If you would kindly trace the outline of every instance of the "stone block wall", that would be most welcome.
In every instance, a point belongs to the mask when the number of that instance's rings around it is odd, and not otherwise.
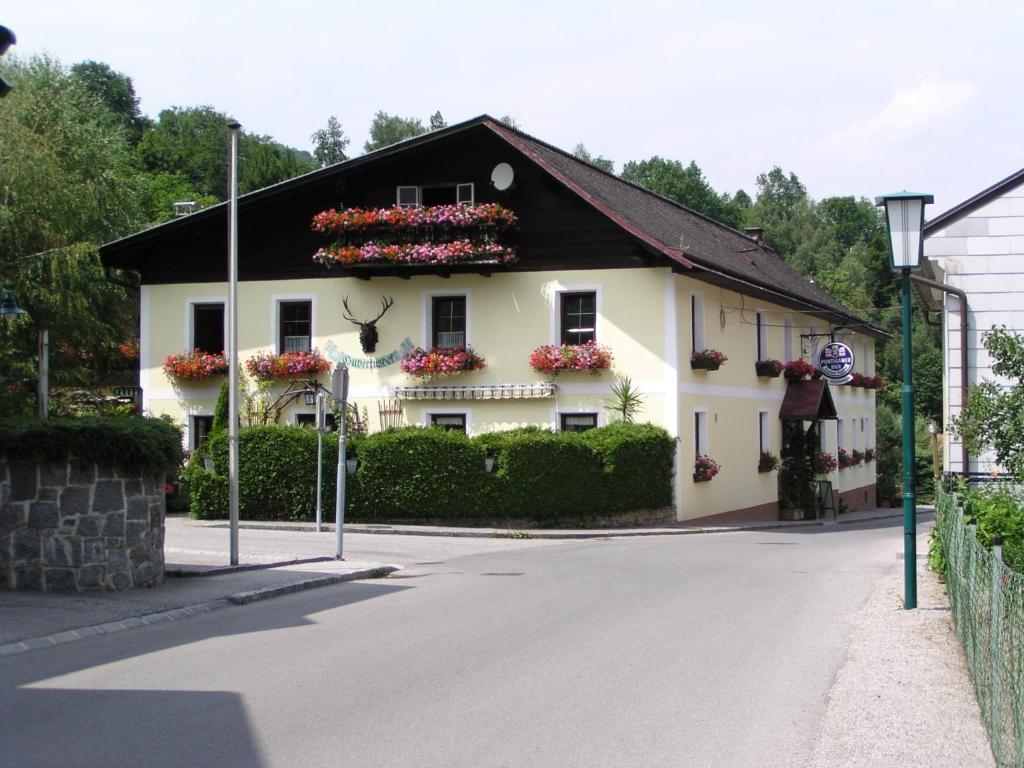
[[[162,582],[165,509],[163,476],[128,476],[105,467],[72,459],[56,465],[14,461],[0,458],[0,589],[66,592],[93,590],[122,590],[139,586],[152,586]]]

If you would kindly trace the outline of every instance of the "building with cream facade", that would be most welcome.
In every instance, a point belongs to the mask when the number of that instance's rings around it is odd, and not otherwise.
[[[674,493],[677,519],[770,519],[779,517],[778,471],[757,471],[761,452],[780,453],[787,399],[805,383],[757,374],[755,361],[808,359],[830,335],[853,348],[859,373],[874,374],[874,341],[880,334],[791,269],[756,240],[628,183],[485,116],[244,196],[239,203],[239,357],[312,349],[351,370],[350,400],[368,412],[371,431],[386,424],[379,411],[400,403],[401,423],[462,429],[469,434],[528,425],[579,430],[608,423],[612,384],[625,374],[643,394],[639,419],[662,426],[678,439]],[[200,347],[215,351],[225,338],[226,268],[226,210],[222,204],[102,247],[105,265],[135,271],[141,281],[141,384],[147,413],[169,414],[185,426],[189,447],[196,447],[215,405],[219,381],[180,383],[167,378],[162,366],[167,355]],[[326,209],[376,211],[396,204],[414,206],[497,204],[516,215],[516,226],[484,234],[502,247],[437,264],[368,259],[321,264],[312,259],[332,238],[310,229],[313,216]],[[825,387],[835,408],[791,416],[805,428],[820,429],[822,449],[864,452],[874,447],[874,391],[861,387]],[[531,353],[544,345],[590,343],[604,347],[614,356],[611,369],[545,374],[530,366]],[[425,380],[401,371],[402,356],[414,349],[449,348],[467,344],[485,361],[483,368]],[[875,463],[866,462],[832,473],[833,488],[850,509],[874,505]],[[716,371],[691,368],[692,353],[716,349],[728,358]],[[282,411],[281,423],[307,422],[314,410],[299,396]],[[693,479],[695,455],[711,456],[722,469],[708,482]],[[378,316],[375,349],[364,352],[358,325]],[[404,231],[414,241],[428,231],[422,227]],[[366,236],[346,247],[367,250]],[[429,239],[446,240],[430,228]]]

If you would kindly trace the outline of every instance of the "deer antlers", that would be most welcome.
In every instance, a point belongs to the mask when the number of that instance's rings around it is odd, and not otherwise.
[[[352,314],[347,302],[347,297],[343,297],[343,305],[345,310],[344,317],[351,322],[361,327],[375,324],[394,304],[393,298],[382,296],[382,311],[372,320],[363,322],[356,319]]]

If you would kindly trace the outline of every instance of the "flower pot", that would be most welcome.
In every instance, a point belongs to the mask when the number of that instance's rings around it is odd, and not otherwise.
[[[774,361],[756,361],[755,364],[756,375],[759,377],[772,378],[778,378],[781,374],[781,368],[776,365]]]
[[[691,360],[691,368],[694,370],[699,370],[714,371],[719,369],[721,364],[712,360]]]
[[[693,476],[693,480],[695,483],[700,482],[708,482],[711,478],[701,475],[695,473]]]

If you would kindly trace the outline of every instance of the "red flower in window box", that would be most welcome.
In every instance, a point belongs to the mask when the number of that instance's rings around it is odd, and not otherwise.
[[[854,466],[856,462],[851,454],[841,447],[838,451],[838,468],[841,470]]]
[[[851,375],[851,380],[847,383],[852,387],[860,387],[864,386],[865,378],[862,373],[854,372]]]
[[[265,381],[276,379],[286,379],[313,375],[329,371],[331,367],[330,362],[321,356],[317,349],[309,352],[288,352],[278,355],[267,353],[260,353],[246,361],[246,368],[248,372],[254,379]]]
[[[815,458],[815,466],[816,474],[821,475],[826,475],[836,470],[838,465],[835,458],[829,453],[825,451],[819,451]]]
[[[712,371],[717,370],[724,362],[728,360],[727,356],[721,352],[713,349],[705,349],[691,354],[691,368],[696,369]]]
[[[564,371],[584,371],[596,375],[602,371],[610,369],[613,361],[611,350],[592,341],[581,345],[545,345],[537,348],[530,354],[529,361],[532,368],[539,372],[556,375]]]
[[[227,373],[229,367],[229,363],[224,353],[206,353],[197,349],[191,352],[185,352],[173,353],[165,358],[163,365],[163,370],[168,377],[179,382],[190,382],[203,381]]]
[[[785,363],[783,371],[784,377],[789,381],[798,381],[810,378],[815,373],[815,367],[805,360],[801,358]]]
[[[453,375],[466,371],[479,370],[486,366],[484,359],[467,346],[457,346],[453,348],[434,348],[427,350],[418,347],[403,355],[400,365],[402,371],[415,377],[425,379],[440,375]]]
[[[708,456],[704,455],[698,454],[695,459],[693,478],[694,482],[703,482],[708,481],[720,472],[720,465]]]

